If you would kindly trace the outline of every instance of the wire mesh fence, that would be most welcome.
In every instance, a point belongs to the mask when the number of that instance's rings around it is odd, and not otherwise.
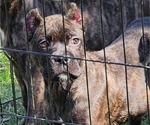
[[[149,70],[150,20],[150,0],[138,0],[136,1],[130,0],[61,0],[57,1],[53,0],[0,0],[0,26],[5,35],[1,37],[0,70],[0,120],[0,124],[5,125],[35,125],[58,124],[74,125],[78,124],[93,125],[109,125],[113,124],[144,125],[150,125],[149,107],[150,107],[149,97],[150,99]]]

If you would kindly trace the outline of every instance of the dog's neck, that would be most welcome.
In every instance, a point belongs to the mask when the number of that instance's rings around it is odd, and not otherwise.
[[[60,118],[62,117],[61,114],[67,114],[66,112],[69,112],[69,108],[67,108],[67,105],[72,105],[71,102],[72,104],[71,98],[69,94],[69,90],[71,86],[73,81],[71,80],[66,81],[62,82],[58,80],[52,79],[54,80],[49,80],[45,79],[46,86],[47,90],[45,93],[47,99],[47,94],[48,96],[48,97],[53,104],[53,108],[54,107],[56,111],[55,112]],[[64,112],[65,110],[65,113]]]

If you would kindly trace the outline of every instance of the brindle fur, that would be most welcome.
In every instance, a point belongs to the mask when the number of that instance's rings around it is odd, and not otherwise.
[[[7,57],[11,56],[12,61],[17,79],[21,87],[22,94],[23,98],[23,103],[26,110],[28,116],[43,117],[43,105],[45,88],[45,84],[43,79],[43,75],[40,68],[34,62],[30,61],[30,57],[25,54],[21,54],[13,52],[7,52]],[[25,18],[24,8],[22,0],[0,0],[0,28],[4,31],[5,37],[3,43],[3,47],[24,50],[28,50],[28,46],[26,32],[24,29],[25,27]],[[87,50],[98,50],[102,48],[101,42],[102,40],[101,32],[98,32],[102,30],[97,28],[99,27],[100,21],[99,15],[95,14],[100,11],[99,10],[98,0],[96,1],[90,0],[92,1],[84,1],[83,6],[84,4],[84,10],[89,17],[89,19],[93,19],[87,24],[86,41],[90,44],[87,44]],[[115,0],[111,2],[107,1],[103,1],[103,12],[104,27],[108,30],[105,30],[104,34],[106,37],[109,33],[110,38],[105,38],[107,44],[111,42],[111,38],[114,39],[119,35],[121,31],[120,24],[116,23],[120,20],[120,10],[116,11],[115,8],[119,6],[119,1]],[[125,25],[137,17],[141,16],[141,12],[136,10],[140,7],[140,3],[138,0],[133,2],[128,1],[125,5],[126,5],[126,13],[133,11],[130,16],[124,16],[125,24]],[[46,15],[48,15],[61,12],[60,7],[61,9],[60,3],[62,2],[46,0]],[[42,14],[42,0],[25,0],[26,12],[27,13],[33,8],[38,8]],[[149,9],[149,3],[148,5],[149,0],[145,0],[144,3],[144,15],[148,15]],[[31,81],[28,70],[33,78],[33,87],[31,90],[30,79]],[[25,125],[32,124],[27,119]],[[112,4],[112,10],[106,7]],[[29,68],[29,64],[32,64],[31,69]],[[80,1],[76,1],[80,6]],[[33,95],[29,92],[33,91]],[[35,103],[33,106],[33,99]],[[111,16],[115,14],[117,16]],[[112,17],[116,17],[113,20]],[[98,37],[100,33],[100,38]]]
[[[35,23],[32,23],[33,27],[29,26],[29,30],[33,31],[33,29],[36,23],[34,22],[39,22],[39,24],[35,30],[31,35],[32,39],[31,38],[30,44],[31,50],[45,53],[47,52],[51,55],[46,57],[40,56],[32,56],[33,61],[40,67],[43,74],[46,85],[45,98],[45,106],[47,118],[57,120],[61,119],[64,122],[74,122],[72,123],[90,125],[89,112],[87,88],[89,92],[90,109],[91,121],[93,125],[98,125],[100,124],[105,125],[109,125],[109,114],[111,124],[115,125],[128,121],[128,116],[127,93],[126,84],[128,87],[129,111],[132,125],[136,124],[140,124],[139,117],[147,112],[149,104],[147,104],[146,85],[144,70],[144,68],[138,67],[127,66],[116,64],[107,63],[106,65],[102,62],[106,61],[116,63],[124,64],[125,62],[124,52],[123,45],[123,40],[122,36],[116,39],[112,44],[105,48],[106,54],[106,60],[104,58],[104,54],[103,50],[94,52],[86,52],[86,59],[95,61],[88,61],[78,60],[78,58],[84,59],[85,57],[83,49],[83,33],[81,25],[73,22],[73,21],[66,17],[64,19],[64,27],[62,21],[61,23],[62,17],[61,15],[54,15],[46,17],[46,40],[45,37],[42,17],[36,18],[32,18],[34,19],[29,21]],[[126,57],[126,63],[129,64],[142,66],[143,65],[139,59],[138,48],[141,41],[141,37],[143,36],[142,27],[142,19],[139,19],[130,24],[127,29],[124,33],[124,37]],[[144,33],[150,35],[149,29],[150,27],[150,18],[146,17],[143,19],[144,25]],[[31,19],[30,17],[35,15],[39,15],[37,10],[33,10],[29,13],[28,18]],[[110,115],[108,111],[107,88],[108,88],[109,107]],[[150,92],[148,88],[148,97],[150,97]],[[107,74],[107,80],[105,79]]]
[[[150,89],[150,68],[149,70],[150,62],[150,57],[149,59],[150,54],[149,56],[150,52],[149,48],[150,46],[150,35],[146,33],[141,37],[140,43],[138,49],[139,55],[139,59],[141,63],[145,66],[147,66],[147,68],[145,68],[145,74],[146,82]]]
[[[84,12],[86,12],[89,16],[90,21],[87,24],[87,32],[85,33],[86,45],[86,49],[89,50],[99,50],[113,42],[116,38],[120,36],[122,30],[121,28],[123,25],[124,29],[125,29],[130,22],[141,17],[142,17],[141,8],[142,7],[143,9],[143,16],[150,16],[150,1],[148,0],[143,0],[143,7],[141,5],[142,0],[122,0],[121,3],[120,4],[120,0],[84,0],[82,4],[81,5],[81,0],[70,0],[73,2],[77,3],[78,7],[79,6],[83,5],[82,8]],[[121,15],[121,10],[122,12],[122,18]],[[121,4],[122,2],[122,7],[121,9]],[[123,22],[121,21],[123,18]],[[102,28],[103,26],[103,30]]]
[[[45,84],[43,80],[43,77],[40,70],[34,63],[30,61],[30,57],[26,54],[19,53],[7,51],[7,57],[9,58],[12,63],[14,67],[14,71],[17,79],[20,85],[23,99],[23,104],[26,111],[26,115],[28,116],[37,117],[43,117],[43,104],[44,100]],[[5,48],[9,48],[21,50],[28,50],[27,35],[26,36],[25,25],[25,18],[26,14],[30,10],[36,7],[38,7],[42,14],[42,1],[38,0],[25,0],[26,13],[25,13],[24,8],[24,2],[21,0],[0,0],[0,26],[1,28],[4,32],[5,37],[3,41],[3,47]],[[57,13],[59,12],[58,8],[60,8],[60,2],[58,2],[48,1],[50,0],[46,1],[46,11],[45,15],[49,15],[53,13]],[[27,125],[31,125],[35,121],[29,120],[31,119],[27,119],[21,124]],[[37,125],[40,124],[39,120],[38,123],[34,123]],[[32,84],[31,81],[31,76],[32,78]]]

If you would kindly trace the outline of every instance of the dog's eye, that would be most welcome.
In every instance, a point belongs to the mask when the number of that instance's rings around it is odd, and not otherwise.
[[[79,38],[73,38],[72,43],[73,44],[79,44],[80,42]]]
[[[49,46],[49,42],[45,41],[47,40],[43,40],[39,42],[39,47],[42,48],[47,48]]]

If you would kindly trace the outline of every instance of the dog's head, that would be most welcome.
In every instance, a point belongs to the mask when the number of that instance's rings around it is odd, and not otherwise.
[[[79,17],[79,11],[75,11],[78,13],[77,16],[72,15],[70,18],[70,16],[62,17],[62,15],[52,15],[45,18],[46,19],[42,18],[37,9],[33,9],[28,13],[27,18],[27,25],[28,39],[31,46],[31,50],[50,54],[48,57],[44,56],[38,56],[38,58],[34,58],[38,64],[42,67],[44,75],[51,80],[66,81],[68,78],[73,79],[77,78],[81,74],[82,70],[81,71],[80,61],[76,58],[80,58],[83,57],[83,33],[81,23]],[[75,58],[77,59],[72,59]]]

